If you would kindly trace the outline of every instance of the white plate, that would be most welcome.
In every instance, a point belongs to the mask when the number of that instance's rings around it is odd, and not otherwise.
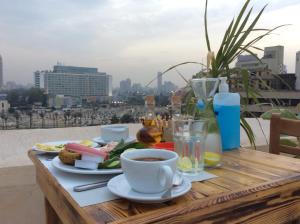
[[[61,162],[57,155],[52,161],[52,165],[56,168],[62,171],[70,173],[83,174],[118,174],[123,172],[122,169],[101,169],[93,170],[83,169],[77,168],[71,165],[67,165]]]
[[[72,143],[79,143],[82,141],[76,140],[67,140],[63,141],[55,141],[51,142],[41,143],[39,144],[43,144],[52,146],[65,144]],[[33,146],[32,149],[35,150],[39,152],[55,154],[59,153],[62,150],[50,151],[44,150],[37,148],[39,147]],[[98,146],[98,144],[94,142],[93,142],[91,146],[89,146],[93,148]]]
[[[108,143],[110,142],[108,142],[103,140],[101,136],[97,137],[92,139],[92,140],[97,143],[100,144],[104,144],[104,145]],[[123,142],[128,143],[135,142],[136,140],[136,138],[132,136],[130,136]]]
[[[183,181],[181,185],[172,188],[171,191],[166,194],[166,192],[157,193],[153,194],[147,194],[134,191],[130,186],[127,181],[124,174],[122,174],[113,178],[109,181],[107,186],[110,191],[114,194],[120,197],[125,198],[129,200],[138,202],[143,203],[159,203],[171,200],[172,199],[176,198],[185,194],[191,189],[191,183],[187,178],[183,177]]]

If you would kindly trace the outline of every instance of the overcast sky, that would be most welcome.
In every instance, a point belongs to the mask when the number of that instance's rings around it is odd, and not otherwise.
[[[12,80],[24,84],[33,82],[33,72],[37,70],[48,70],[59,61],[66,65],[97,67],[101,71],[107,72],[113,76],[114,87],[118,86],[121,79],[130,78],[135,82],[146,83],[154,77],[158,71],[162,71],[172,65],[185,61],[204,61],[207,52],[205,42],[203,20],[205,0],[63,0],[0,0],[0,50],[4,63],[4,81]],[[274,35],[257,45],[260,47],[276,45],[285,45],[285,63],[290,73],[295,71],[295,53],[300,50],[300,0],[252,0],[256,13],[264,4],[269,3],[266,12],[262,17],[258,27],[270,28],[282,24],[294,24],[277,31]],[[209,0],[209,29],[212,47],[216,51],[226,28],[231,20],[238,12],[244,1],[240,0]],[[200,66],[185,66],[179,69],[188,79]],[[173,81],[179,85],[183,85],[182,80],[174,73],[170,73],[163,79]]]

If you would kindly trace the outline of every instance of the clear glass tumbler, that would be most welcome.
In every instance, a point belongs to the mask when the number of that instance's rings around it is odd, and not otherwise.
[[[175,146],[175,151],[179,157],[177,164],[178,170],[184,174],[195,175],[202,171],[204,168],[204,154],[205,140],[207,133],[207,120],[203,119],[199,120],[188,119],[186,120],[173,120],[173,138]]]

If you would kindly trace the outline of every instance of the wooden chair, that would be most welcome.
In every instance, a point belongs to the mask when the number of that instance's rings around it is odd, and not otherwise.
[[[270,137],[269,152],[275,154],[280,154],[280,152],[295,155],[300,156],[300,148],[283,145],[280,144],[280,136],[281,134],[290,136],[299,137],[300,137],[300,121],[296,120],[286,119],[282,118],[281,119],[279,114],[273,114],[271,118],[270,127]]]

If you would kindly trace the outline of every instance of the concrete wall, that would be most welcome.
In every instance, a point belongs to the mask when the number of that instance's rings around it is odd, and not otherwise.
[[[22,166],[3,168],[0,169],[0,214],[1,224],[41,224],[45,223],[45,217],[43,195],[41,191],[36,183],[35,178],[35,171],[33,165],[28,165],[26,166]]]

